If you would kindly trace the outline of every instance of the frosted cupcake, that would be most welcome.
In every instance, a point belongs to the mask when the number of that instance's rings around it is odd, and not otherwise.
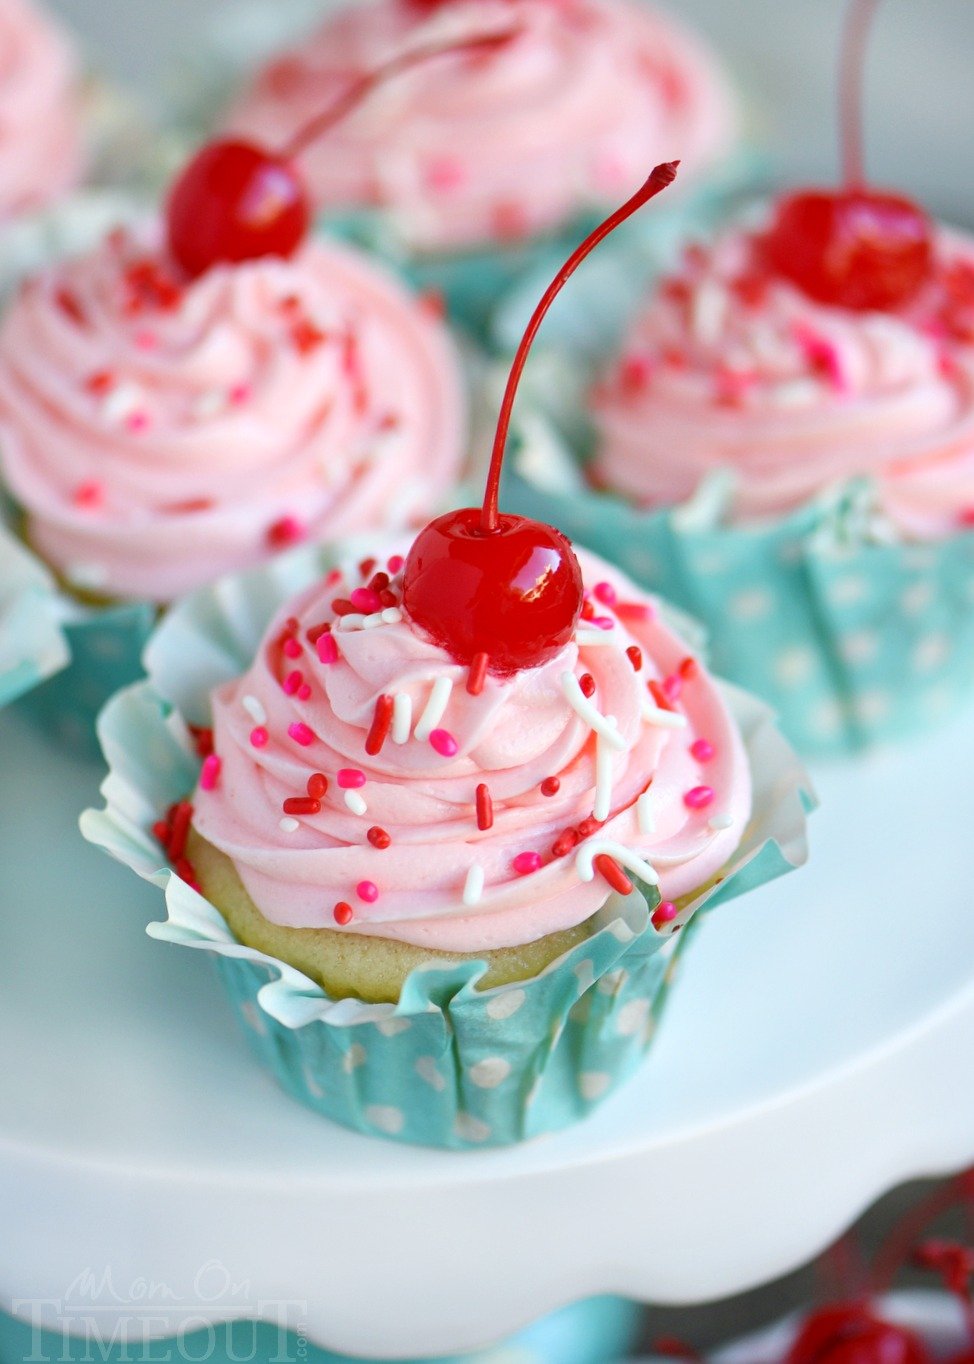
[[[340,11],[303,42],[263,69],[230,113],[232,132],[280,145],[334,93],[341,92],[403,45],[492,25],[515,28],[511,40],[487,55],[446,57],[430,70],[403,78],[307,152],[302,163],[319,206],[331,212],[352,209],[373,210],[372,239],[413,262],[425,282],[442,285],[464,319],[477,322],[505,283],[534,258],[528,246],[556,237],[556,254],[579,233],[579,223],[628,191],[650,160],[680,150],[684,185],[700,184],[726,163],[739,138],[736,103],[718,62],[698,39],[669,17],[630,0],[464,0],[440,4],[403,0],[375,0]]]
[[[555,283],[526,333],[504,398],[484,506],[440,515],[400,552],[381,545],[365,559],[289,558],[277,571],[205,594],[174,611],[146,652],[150,683],[113,701],[101,724],[107,751],[120,756],[155,819],[134,841],[120,808],[85,817],[85,834],[166,887],[171,919],[154,934],[216,952],[244,1018],[263,1007],[259,1047],[287,1089],[325,1114],[361,1130],[439,1145],[502,1144],[580,1117],[630,1071],[647,1045],[678,932],[705,899],[726,895],[736,871],[750,862],[749,884],[781,870],[804,854],[800,773],[758,706],[723,691],[664,615],[660,603],[548,526],[498,511],[499,478],[511,408],[529,343],[559,285]],[[670,182],[675,168],[660,166],[640,192],[578,249],[558,279],[564,279],[604,234]],[[159,874],[150,825],[177,875]],[[263,989],[268,967],[279,981]]]
[[[597,493],[579,502],[527,492],[529,509],[543,510],[702,619],[711,636],[715,666],[776,703],[792,736],[811,749],[844,749],[923,727],[967,695],[974,670],[974,328],[974,242],[931,222],[922,210],[901,197],[861,188],[861,176],[850,172],[848,189],[792,193],[709,245],[694,246],[647,299],[623,346],[590,393],[591,457],[585,470]]]
[[[67,652],[54,607],[55,594],[53,581],[19,543],[0,526],[0,708],[12,701],[64,666],[67,660]]]

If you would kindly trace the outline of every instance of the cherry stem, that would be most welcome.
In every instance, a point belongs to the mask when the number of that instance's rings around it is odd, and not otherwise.
[[[872,1291],[878,1295],[890,1291],[898,1271],[909,1260],[911,1252],[927,1226],[959,1203],[970,1206],[974,1200],[974,1166],[940,1187],[934,1190],[895,1225],[881,1254],[877,1257],[872,1274]]]
[[[676,177],[679,161],[658,164],[640,189],[625,203],[601,223],[575,250],[558,272],[535,309],[523,335],[514,358],[501,404],[486,483],[481,522],[482,532],[489,533],[497,529],[500,480],[514,402],[528,355],[539,329],[553,302],[575,270],[602,241],[637,211],[671,184]]]
[[[359,77],[328,107],[299,129],[278,153],[283,160],[294,160],[311,144],[344,118],[377,88],[396,76],[443,55],[480,52],[506,43],[520,31],[517,26],[491,33],[478,33],[464,39],[431,41],[402,52]]]
[[[840,115],[843,177],[846,188],[851,189],[860,187],[865,183],[863,143],[863,77],[867,45],[872,22],[881,0],[851,0],[842,41],[840,85]]]

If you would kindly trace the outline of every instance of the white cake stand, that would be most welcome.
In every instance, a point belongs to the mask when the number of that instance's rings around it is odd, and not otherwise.
[[[705,1300],[756,1285],[809,1259],[885,1189],[909,1177],[948,1171],[974,1160],[974,890],[974,715],[914,748],[818,772],[823,808],[814,821],[812,867],[718,911],[701,927],[646,1067],[589,1122],[557,1137],[498,1152],[447,1154],[366,1139],[333,1126],[284,1097],[251,1059],[204,961],[148,940],[143,925],[162,914],[161,897],[79,840],[76,814],[95,798],[98,772],[55,755],[14,710],[0,714],[0,1218],[0,1308],[57,1325],[70,1285],[98,1311],[107,1338],[143,1282],[156,1291],[151,1330],[164,1337],[182,1305],[218,1321],[239,1313],[293,1322],[296,1310],[313,1343],[359,1355],[404,1357],[464,1350],[506,1334],[561,1303],[604,1291],[667,1304]]]

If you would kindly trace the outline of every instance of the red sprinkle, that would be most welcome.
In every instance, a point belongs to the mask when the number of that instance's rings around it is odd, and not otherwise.
[[[262,726],[257,726],[250,732],[250,744],[256,748],[261,748],[267,745],[269,741],[269,734],[267,729]]]
[[[284,516],[270,526],[267,531],[267,540],[272,549],[282,549],[295,544],[303,540],[307,533],[304,525],[295,516]]]
[[[699,671],[699,666],[695,658],[687,656],[681,661],[678,668],[678,672],[684,680],[690,680],[696,677]]]
[[[565,856],[575,848],[580,841],[578,833],[574,828],[569,828],[564,831],[552,846],[552,854],[556,857],[561,857]]]
[[[309,777],[307,783],[307,790],[310,798],[320,801],[325,796],[329,785],[327,777],[323,774],[318,772]]]
[[[394,576],[398,574],[404,566],[405,560],[403,556],[399,555],[392,555],[387,562],[388,572]]]
[[[379,826],[373,826],[368,830],[367,835],[368,840],[372,846],[379,850],[383,850],[389,847],[391,843],[391,838],[389,834]]]
[[[217,784],[220,775],[222,764],[221,760],[215,753],[210,753],[203,762],[200,777],[200,787],[205,791],[212,791]]]
[[[444,729],[433,729],[429,736],[429,743],[439,755],[448,758],[455,756],[459,750],[459,745],[455,737],[448,731]]]
[[[384,693],[377,698],[372,721],[365,743],[365,750],[368,755],[373,756],[379,753],[390,731],[393,718],[393,696]]]
[[[298,691],[303,682],[303,674],[298,670],[294,670],[285,677],[282,683],[282,689],[286,695],[292,696]]]
[[[662,692],[671,703],[677,702],[682,692],[683,679],[679,673],[668,676],[664,679],[662,685]]]
[[[213,751],[213,728],[189,726],[193,737],[195,751],[200,758],[207,758]]]
[[[579,679],[579,685],[582,692],[586,698],[590,698],[594,693],[596,688],[594,679],[590,673],[585,673]]]
[[[300,657],[302,651],[300,643],[297,639],[292,636],[286,639],[283,644],[283,652],[287,658],[294,659]]]
[[[317,815],[321,808],[320,801],[309,796],[307,797],[294,797],[286,799],[283,803],[283,812],[288,815]]]
[[[358,769],[342,768],[337,773],[337,783],[340,788],[345,789],[354,789],[362,787],[366,784],[366,778],[365,773]]]
[[[333,914],[335,921],[341,926],[347,925],[351,920],[353,916],[353,911],[351,906],[346,902],[341,901],[334,906]]]
[[[643,661],[641,649],[635,645],[627,646],[626,654],[634,670],[637,672],[641,671]]]
[[[358,566],[360,575],[364,579],[368,579],[374,571],[376,567],[377,561],[375,557],[367,557],[360,561]]]
[[[690,747],[690,753],[696,760],[702,763],[710,761],[713,757],[715,753],[714,745],[708,740],[704,738],[698,738]]]
[[[598,820],[592,815],[579,823],[577,830],[579,835],[582,839],[590,837],[596,833],[603,825],[604,821]]]
[[[704,784],[690,789],[684,796],[684,803],[689,809],[696,810],[704,809],[713,802],[715,794],[712,788]]]
[[[356,893],[359,899],[367,903],[375,903],[379,897],[379,891],[377,886],[373,882],[366,880],[362,880],[356,887]]]
[[[482,693],[489,662],[489,655],[482,651],[475,654],[471,662],[467,678],[466,689],[469,694],[476,696]]]
[[[320,662],[326,665],[335,664],[338,660],[338,651],[336,639],[329,630],[319,635],[315,643],[317,654]]]
[[[337,598],[332,601],[331,606],[334,613],[337,617],[353,614],[355,609],[350,600],[343,598]]]
[[[104,492],[102,485],[94,481],[89,481],[78,485],[73,494],[73,501],[76,506],[83,507],[92,507],[98,505],[103,500]]]
[[[476,789],[476,805],[477,825],[479,830],[484,831],[489,830],[493,824],[493,812],[492,801],[489,789],[486,784],[480,783]]]
[[[608,883],[612,889],[623,895],[629,895],[633,889],[633,885],[616,860],[606,853],[600,853],[593,860],[593,865]]]
[[[313,732],[307,725],[302,722],[293,722],[288,727],[287,733],[292,740],[302,746],[310,746],[315,740],[315,736]]]
[[[558,777],[552,776],[544,779],[539,787],[542,795],[548,797],[556,795],[560,788],[560,781]]]
[[[674,710],[669,699],[660,684],[656,680],[652,679],[648,681],[647,686],[656,704],[660,709],[667,710]]]
[[[297,700],[304,702],[310,699],[311,695],[311,689],[309,685],[305,683],[298,689],[297,696]]]
[[[526,851],[516,855],[512,862],[512,866],[515,872],[520,875],[532,874],[542,866],[542,859],[539,853],[532,851]]]
[[[651,916],[651,920],[654,927],[658,929],[662,928],[665,924],[670,923],[677,916],[678,912],[677,906],[672,901],[663,901],[657,907]]]
[[[170,836],[170,824],[165,820],[158,820],[152,826],[152,832],[157,841],[166,849]]]
[[[90,376],[85,382],[85,387],[87,391],[96,396],[103,396],[114,387],[116,380],[114,374],[109,371],[98,371]]]
[[[169,839],[167,850],[171,858],[175,860],[183,856],[193,810],[192,805],[187,801],[180,801],[171,810]]]

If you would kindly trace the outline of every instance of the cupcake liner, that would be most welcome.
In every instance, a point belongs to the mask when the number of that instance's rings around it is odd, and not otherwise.
[[[50,576],[26,549],[17,542],[0,524],[0,709],[65,666],[68,660],[68,647],[56,617],[54,584]]]
[[[511,509],[549,521],[700,621],[707,633],[709,658],[715,671],[762,697],[775,708],[787,736],[805,753],[819,755],[850,753],[920,732],[962,706],[974,693],[974,531],[962,531],[936,543],[903,543],[877,512],[875,494],[867,481],[855,481],[780,519],[747,525],[728,524],[725,514],[731,484],[718,474],[680,507],[648,511],[585,484],[580,469],[544,415],[535,410],[523,425],[521,451],[507,479],[506,494]],[[575,414],[564,423],[573,446],[585,444],[584,422]],[[563,372],[556,386],[566,392]]]
[[[356,1130],[412,1143],[461,1149],[504,1145],[565,1127],[588,1113],[636,1068],[650,1042],[685,933],[657,932],[649,917],[657,892],[610,898],[597,917],[596,931],[535,978],[481,992],[476,987],[487,966],[476,960],[413,970],[396,1005],[331,999],[301,972],[238,943],[215,907],[163,865],[151,828],[169,806],[195,788],[199,765],[186,725],[208,722],[210,689],[246,668],[274,611],[302,586],[335,564],[336,554],[308,547],[250,575],[226,580],[175,608],[144,654],[150,679],[114,697],[99,720],[99,734],[111,770],[103,788],[107,808],[82,816],[83,835],[165,891],[168,922],[149,925],[150,936],[210,953],[253,1050],[291,1095],[328,1117]],[[683,929],[698,905],[718,903],[784,872],[804,859],[804,775],[760,703],[732,689],[728,698],[742,726],[755,778],[755,813],[744,840],[718,887],[705,890],[681,914],[676,926]]]

